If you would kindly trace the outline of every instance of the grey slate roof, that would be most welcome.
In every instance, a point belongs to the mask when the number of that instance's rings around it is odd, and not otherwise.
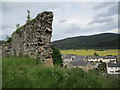
[[[75,56],[75,61],[83,60],[87,57],[83,56],[77,55],[79,56]]]
[[[96,59],[103,58],[101,56],[87,56],[88,59]]]
[[[66,56],[68,55],[64,56],[63,55],[63,59],[71,59],[71,56]]]
[[[116,56],[103,56],[103,59],[116,59]]]
[[[77,56],[73,54],[66,54],[68,55],[63,55],[63,59],[71,59],[72,56]]]
[[[86,62],[82,60],[78,61],[70,62],[73,66],[85,66],[90,62]]]
[[[97,59],[101,58],[106,59],[116,59],[116,56],[87,56],[88,59]]]
[[[120,63],[108,63],[108,67],[120,67]]]

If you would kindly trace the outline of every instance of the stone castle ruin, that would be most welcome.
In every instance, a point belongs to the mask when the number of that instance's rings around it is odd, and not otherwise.
[[[2,45],[2,57],[5,57],[13,55],[19,56],[24,55],[28,55],[30,57],[35,58],[39,57],[47,66],[52,66],[53,64],[52,59],[52,55],[53,51],[52,53],[51,43],[52,29],[53,13],[51,12],[46,11],[42,13],[37,15],[36,18],[31,20],[24,25],[19,28],[13,33],[11,37],[12,39],[12,41],[8,43],[9,42],[3,42]]]

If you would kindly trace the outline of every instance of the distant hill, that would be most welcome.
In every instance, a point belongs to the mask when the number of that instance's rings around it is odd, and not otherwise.
[[[96,48],[101,49],[107,49],[118,48],[118,43],[120,46],[120,41],[118,41],[118,37],[120,37],[120,34],[110,33],[101,33],[103,34],[99,34],[87,36],[80,36],[76,37],[68,38],[65,39],[52,42],[52,44],[60,49],[98,49]]]

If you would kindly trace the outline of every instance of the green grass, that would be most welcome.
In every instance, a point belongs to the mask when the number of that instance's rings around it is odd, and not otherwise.
[[[26,57],[11,57],[7,58],[3,58],[2,60],[3,66],[3,84],[2,82],[3,88],[118,88],[119,86],[120,79],[117,78],[119,77],[107,76],[109,75],[102,76],[104,75],[99,74],[99,72],[89,71],[90,72],[85,72],[80,69],[73,69],[75,70],[60,68],[62,67],[45,67],[42,63],[38,64],[35,59],[33,59]]]
[[[110,49],[107,51],[96,51],[93,49],[88,49],[86,52],[86,49],[78,49],[76,50],[60,50],[62,54],[69,54],[82,55],[94,55],[94,51],[95,52],[99,55],[101,56],[112,55],[118,55],[119,54],[118,49]]]

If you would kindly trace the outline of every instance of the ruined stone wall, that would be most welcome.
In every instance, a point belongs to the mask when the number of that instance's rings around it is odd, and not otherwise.
[[[30,57],[34,58],[38,57],[42,60],[48,65],[52,65],[53,64],[52,59],[52,54],[51,43],[52,29],[53,13],[51,12],[46,12],[46,11],[42,13],[37,15],[36,18],[28,22],[24,25],[16,30],[12,35],[12,40],[10,54],[13,55],[18,55],[16,56],[24,55],[28,55]],[[4,54],[4,51],[3,52]]]
[[[9,57],[11,54],[11,50],[12,46],[11,43],[5,42],[3,42],[1,46],[2,53],[2,57]]]

